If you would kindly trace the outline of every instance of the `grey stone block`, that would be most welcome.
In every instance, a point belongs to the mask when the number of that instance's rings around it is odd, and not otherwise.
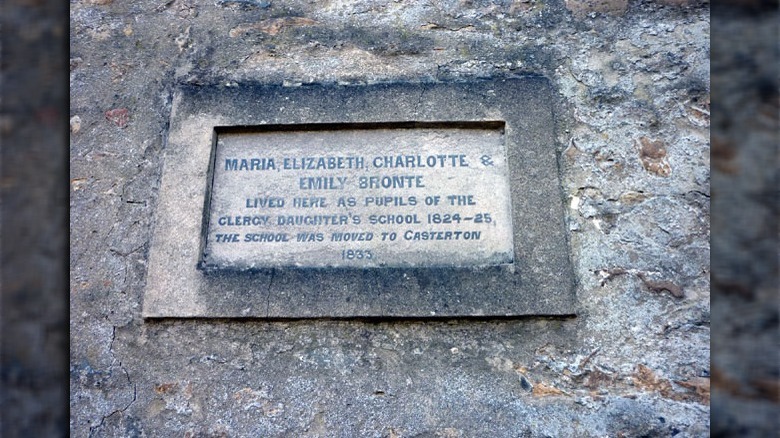
[[[175,95],[151,249],[143,313],[144,317],[243,317],[262,318],[361,317],[415,317],[562,315],[575,313],[574,281],[563,218],[562,194],[554,144],[550,83],[542,77],[528,77],[453,83],[400,83],[359,86],[320,85],[289,87],[243,84],[237,87],[195,86],[180,88]],[[491,206],[511,205],[510,256],[463,259],[443,264],[442,246],[429,249],[430,263],[426,262],[426,252],[415,255],[414,264],[395,263],[392,268],[370,263],[294,267],[295,262],[254,264],[253,254],[218,259],[203,253],[210,236],[207,222],[211,189],[231,192],[231,185],[212,185],[214,151],[220,130],[259,127],[282,134],[297,125],[332,124],[334,133],[346,124],[401,128],[422,135],[425,128],[457,128],[457,123],[483,123],[490,129],[500,129],[505,147],[509,193],[502,196],[498,185]],[[474,188],[485,201],[490,198],[490,187]],[[366,145],[366,153],[377,154],[382,148]],[[488,246],[500,253],[506,241]]]

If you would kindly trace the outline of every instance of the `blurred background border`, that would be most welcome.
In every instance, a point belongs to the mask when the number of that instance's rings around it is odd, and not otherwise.
[[[68,434],[68,185],[68,2],[51,0],[4,0],[0,8],[0,271],[0,437],[64,436]],[[773,436],[780,428],[780,329],[778,289],[778,146],[780,142],[780,43],[778,2],[769,0],[735,0],[712,3],[712,90],[711,94],[712,232],[712,436]]]

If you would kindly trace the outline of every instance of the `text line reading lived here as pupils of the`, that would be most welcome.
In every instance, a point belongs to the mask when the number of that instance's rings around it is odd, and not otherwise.
[[[263,156],[238,157],[227,153],[216,161],[222,179],[238,179],[252,186],[250,191],[228,194],[215,182],[214,191],[224,207],[215,211],[213,201],[209,237],[210,242],[220,245],[252,247],[249,251],[259,251],[270,246],[301,245],[331,247],[333,256],[341,263],[358,262],[382,262],[383,252],[396,243],[403,243],[406,248],[443,242],[455,242],[462,245],[484,241],[505,217],[492,210],[496,203],[483,191],[475,190],[477,185],[484,184],[479,175],[494,165],[494,156],[456,153],[407,154],[364,156],[355,155],[311,156]]]

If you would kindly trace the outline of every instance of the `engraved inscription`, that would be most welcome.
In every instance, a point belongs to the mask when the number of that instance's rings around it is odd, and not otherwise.
[[[202,266],[208,270],[261,268],[287,266],[312,267],[389,267],[480,266],[512,263],[514,252],[507,162],[503,128],[480,125],[473,127],[435,127],[264,131],[260,132],[220,132],[217,139]]]

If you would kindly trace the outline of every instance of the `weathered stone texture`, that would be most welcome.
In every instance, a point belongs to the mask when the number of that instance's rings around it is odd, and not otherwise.
[[[206,1],[188,0],[121,2],[71,1],[71,435],[76,436],[706,436],[709,431],[709,13],[707,5],[664,6],[653,2],[629,2],[624,12],[573,14],[564,1],[288,1]],[[453,81],[520,75],[530,72],[547,76],[560,93],[555,98],[556,134],[572,260],[579,286],[577,317],[479,321],[253,321],[195,320],[143,321],[140,313],[172,94],[177,84],[239,86],[246,81],[286,85]]]

